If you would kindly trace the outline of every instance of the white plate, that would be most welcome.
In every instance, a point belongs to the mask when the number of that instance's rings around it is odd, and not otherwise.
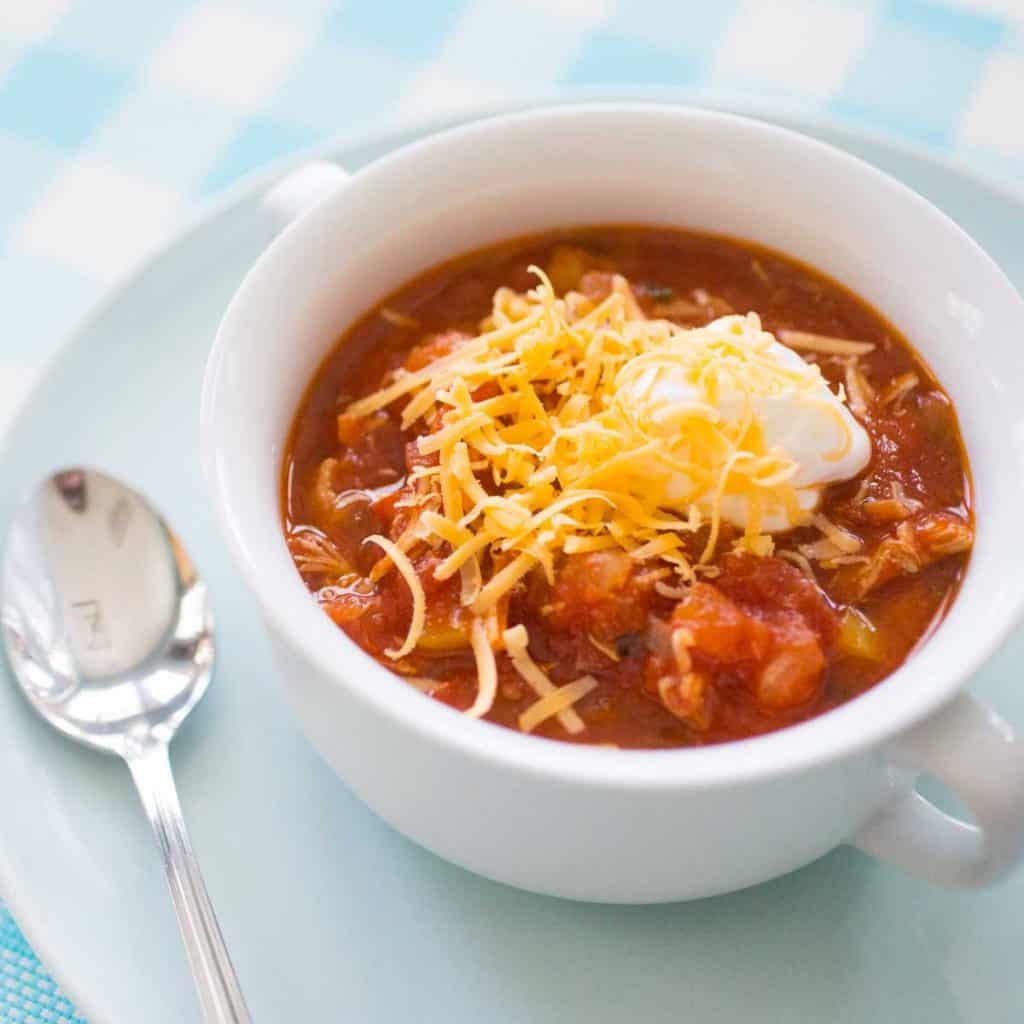
[[[267,237],[253,213],[264,175],[211,214],[120,287],[78,330],[14,422],[0,450],[0,530],[5,528],[15,500],[40,473],[59,463],[88,462],[125,475],[152,496],[180,531],[212,588],[221,630],[216,684],[173,748],[182,801],[256,1021],[430,1022],[508,1024],[667,1022],[827,1021],[836,1024],[923,1019],[932,1023],[1018,1020],[1024,1007],[1020,946],[1024,917],[1024,873],[1001,888],[981,893],[950,893],[913,882],[846,848],[787,878],[738,894],[686,905],[638,908],[581,905],[530,896],[473,877],[420,850],[372,817],[316,758],[296,730],[272,674],[253,604],[236,581],[212,521],[197,464],[197,407],[204,359],[224,305]],[[69,744],[34,718],[11,685],[0,685],[0,888],[35,948],[91,1024],[183,1024],[197,1012],[151,838],[122,765]],[[891,172],[937,202],[988,248],[1021,287],[1024,282],[1024,203],[919,153],[826,126],[774,118],[852,150]],[[1019,634],[974,684],[1017,728],[1024,728],[1024,635]],[[430,124],[361,144],[320,150],[352,169],[439,126]]]

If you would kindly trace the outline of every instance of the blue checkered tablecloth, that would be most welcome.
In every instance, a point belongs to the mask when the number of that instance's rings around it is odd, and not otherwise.
[[[377,128],[392,118],[426,115],[567,86],[675,86],[727,100],[753,98],[879,130],[949,153],[1013,187],[1024,187],[1024,0],[654,0],[185,0],[0,0],[0,423],[7,415],[65,329],[101,289],[210,196],[252,168],[332,134]],[[70,1024],[80,1020],[37,962],[9,915],[0,907],[0,1024]]]

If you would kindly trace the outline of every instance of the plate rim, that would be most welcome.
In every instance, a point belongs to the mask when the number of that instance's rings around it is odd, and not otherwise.
[[[29,385],[13,405],[0,435],[0,458],[7,448],[11,437],[27,415],[32,400],[80,340],[131,291],[154,264],[178,248],[189,245],[195,236],[297,167],[314,159],[333,159],[343,164],[345,152],[369,147],[392,151],[399,145],[466,122],[550,105],[610,101],[656,102],[701,107],[772,121],[784,119],[793,130],[813,135],[838,135],[853,142],[864,142],[939,169],[973,187],[989,192],[999,201],[1019,207],[1024,215],[1024,184],[1019,189],[992,174],[974,168],[960,155],[947,155],[884,130],[861,126],[844,117],[829,115],[781,98],[762,100],[708,88],[600,86],[526,93],[504,100],[391,117],[374,130],[334,133],[302,149],[254,168],[227,187],[202,200],[175,231],[146,248],[136,261],[112,278],[72,321],[60,331],[56,344],[31,375]],[[0,897],[42,965],[87,1024],[115,1024],[84,996],[73,976],[73,969],[58,963],[46,934],[45,923],[34,917],[26,900],[21,899],[6,852],[8,841],[0,842]]]

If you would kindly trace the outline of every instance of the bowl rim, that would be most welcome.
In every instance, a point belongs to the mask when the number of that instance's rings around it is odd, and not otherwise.
[[[474,721],[407,686],[394,686],[395,675],[359,648],[320,611],[295,573],[286,593],[266,594],[266,575],[245,540],[245,518],[234,513],[231,490],[217,456],[221,407],[220,386],[237,321],[260,274],[268,273],[283,240],[316,213],[301,216],[271,242],[243,280],[224,315],[207,363],[202,393],[200,445],[204,472],[220,525],[245,582],[257,598],[268,626],[319,673],[397,725],[407,735],[443,746],[480,763],[502,766],[523,775],[552,778],[599,787],[686,790],[777,778],[868,751],[924,719],[956,695],[972,674],[997,651],[1024,613],[1024,580],[1018,583],[983,637],[975,634],[967,652],[924,688],[900,691],[899,682],[919,670],[920,652],[866,693],[820,716],[763,736],[707,746],[661,750],[614,750],[524,735],[489,722]],[[613,101],[554,105],[501,114],[451,127],[401,147],[356,172],[351,183],[372,181],[373,177],[430,149],[528,121],[609,114],[661,114],[680,120],[715,122],[799,148],[818,160],[845,162],[876,189],[888,190],[941,225],[983,264],[992,280],[1004,287],[1024,313],[1024,301],[999,267],[958,225],[922,196],[864,160],[827,143],[753,117],[713,109],[658,102]],[[967,574],[955,604],[981,582]],[[339,195],[326,199],[324,206],[345,200]],[[883,705],[890,705],[888,715],[872,713]]]

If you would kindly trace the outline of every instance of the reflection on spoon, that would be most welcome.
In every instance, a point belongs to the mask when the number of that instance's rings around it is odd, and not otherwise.
[[[220,1024],[245,1024],[250,1018],[184,824],[170,769],[168,743],[209,685],[214,657],[213,625],[206,590],[177,538],[139,492],[96,470],[72,468],[46,478],[18,510],[2,555],[2,635],[6,653],[21,689],[35,710],[56,729],[85,744],[125,758],[158,840],[180,926],[206,1020]]]

